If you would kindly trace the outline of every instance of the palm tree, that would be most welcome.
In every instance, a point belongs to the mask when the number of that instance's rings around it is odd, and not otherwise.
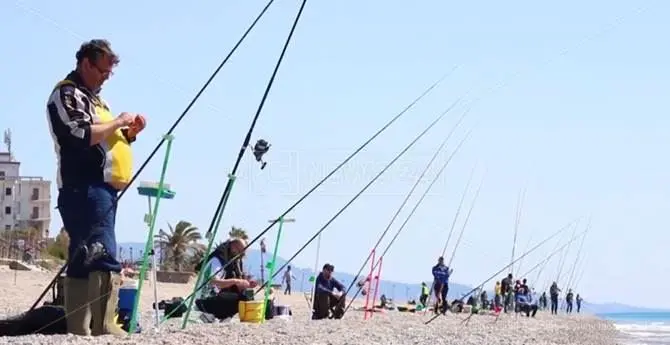
[[[172,268],[177,271],[181,272],[184,265],[188,263],[188,258],[200,248],[198,241],[202,239],[197,227],[186,221],[181,221],[174,227],[168,223],[169,233],[161,229],[156,237],[160,248],[164,248],[166,252],[165,255],[167,259],[171,264]]]
[[[233,238],[240,238],[246,240],[249,238],[245,230],[241,228],[233,226],[232,225],[231,230],[229,233],[229,236]]]

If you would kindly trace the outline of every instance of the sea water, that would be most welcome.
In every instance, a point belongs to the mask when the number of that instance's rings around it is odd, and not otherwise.
[[[666,344],[670,345],[670,312],[640,312],[638,313],[611,313],[597,315],[600,317],[613,322],[615,326],[623,335],[622,341],[624,344],[637,345],[653,345]]]

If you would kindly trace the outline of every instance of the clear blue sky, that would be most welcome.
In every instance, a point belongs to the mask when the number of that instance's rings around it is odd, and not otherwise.
[[[233,224],[246,228],[253,237],[291,203],[445,71],[460,66],[447,81],[294,213],[297,223],[288,225],[279,254],[288,257],[443,108],[468,92],[467,101],[481,96],[456,139],[478,120],[479,126],[385,259],[385,278],[409,282],[425,279],[446,238],[446,232],[472,166],[479,163],[475,182],[487,171],[485,185],[454,263],[454,281],[477,284],[510,259],[517,193],[525,186],[528,191],[519,233],[518,252],[524,250],[530,236],[537,241],[577,216],[593,215],[593,226],[585,245],[584,277],[578,290],[588,299],[670,307],[665,297],[670,266],[667,256],[669,206],[666,155],[670,50],[666,46],[670,3],[661,1],[564,1],[560,3],[472,1],[466,2],[430,1],[309,1],[254,135],[272,142],[268,167],[262,172],[249,154],[245,158],[220,231],[224,235]],[[108,38],[122,57],[121,66],[102,92],[114,111],[144,112],[150,123],[134,147],[136,165],[140,164],[263,5],[263,1],[206,1],[169,5],[155,1],[81,2],[80,6],[34,0],[0,3],[2,53],[0,59],[0,127],[11,127],[24,174],[55,177],[55,159],[44,113],[46,99],[53,85],[74,67],[74,53],[84,39]],[[206,230],[240,144],[300,2],[278,0],[177,131],[168,178],[179,195],[160,210],[160,226],[185,219]],[[324,232],[321,257],[344,271],[355,271],[457,116],[456,111]],[[119,208],[117,231],[120,241],[144,241],[146,233],[142,218],[147,208],[145,200],[130,192]],[[314,245],[296,259],[296,266],[313,266]],[[527,269],[555,246],[552,242],[523,262]],[[160,159],[155,159],[140,179],[158,179]],[[544,279],[557,275],[556,259]],[[51,233],[62,226],[56,212]],[[577,248],[575,244],[568,259],[571,266]]]

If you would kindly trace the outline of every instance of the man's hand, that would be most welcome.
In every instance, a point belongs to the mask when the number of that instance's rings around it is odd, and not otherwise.
[[[239,279],[237,280],[236,280],[235,284],[238,288],[240,290],[244,290],[250,287],[250,283],[247,280]]]
[[[114,120],[116,124],[119,128],[127,127],[131,126],[134,122],[136,117],[136,115],[132,113],[123,112]]]
[[[250,288],[254,288],[258,286],[258,282],[254,280],[248,280],[248,281]]]
[[[138,114],[134,117],[134,121],[129,125],[128,134],[131,138],[137,136],[146,126],[146,120],[143,115]]]

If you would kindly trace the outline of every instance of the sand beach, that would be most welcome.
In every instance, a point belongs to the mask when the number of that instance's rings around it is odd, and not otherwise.
[[[115,338],[111,336],[93,337],[82,337],[70,335],[47,336],[39,335],[16,337],[0,337],[0,344],[144,344],[246,344],[250,345],[261,344],[417,344],[536,344],[540,345],[559,344],[589,344],[598,345],[624,344],[616,340],[621,336],[611,323],[587,315],[554,317],[540,311],[535,319],[505,315],[496,322],[495,317],[487,315],[474,315],[466,327],[461,322],[465,315],[451,314],[439,318],[428,325],[423,325],[430,315],[394,312],[376,313],[369,321],[364,321],[362,311],[350,311],[343,320],[309,321],[308,306],[303,294],[298,292],[291,296],[277,295],[279,303],[290,305],[294,316],[289,320],[275,319],[262,324],[240,323],[237,319],[215,324],[192,324],[184,330],[180,329],[180,319],[171,320],[162,325],[159,331],[152,329],[153,286],[148,281],[142,290],[141,303],[143,333],[126,338]],[[47,272],[13,271],[0,265],[0,302],[2,306],[0,317],[5,317],[25,312],[53,275]],[[159,300],[188,295],[193,284],[180,284],[158,283]]]

